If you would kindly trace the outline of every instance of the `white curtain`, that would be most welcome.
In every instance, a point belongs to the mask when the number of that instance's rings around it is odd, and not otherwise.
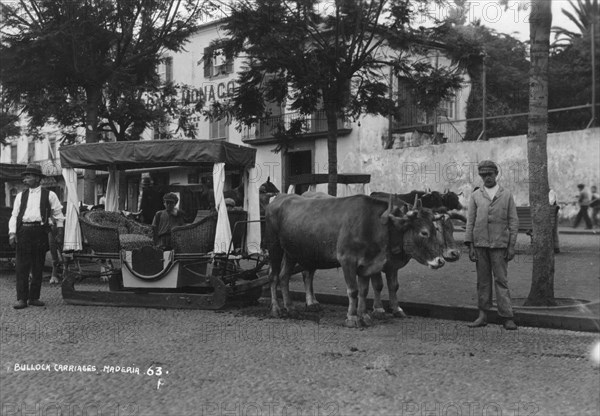
[[[365,183],[364,185],[363,183],[363,194],[369,196],[370,196],[371,192],[370,185],[369,183]]]
[[[105,211],[119,211],[119,200],[118,202],[119,194],[119,186],[120,176],[121,172],[115,169],[109,169],[109,174],[106,193],[106,200]]]
[[[295,185],[290,185],[288,188],[287,194],[291,194],[295,193]]]
[[[228,250],[232,239],[231,230],[223,193],[225,178],[225,163],[216,163],[213,167],[213,178],[214,190],[215,206],[217,207],[218,217],[216,231],[214,253],[226,253]]]
[[[259,186],[256,182],[248,180],[251,178],[257,178],[258,173],[256,168],[251,168],[243,175],[244,187],[244,208],[248,213],[248,221],[260,221],[259,191]],[[246,246],[248,254],[259,253],[261,252],[260,246],[261,238],[261,228],[259,222],[249,222],[247,225],[247,231]]]
[[[77,192],[77,175],[73,169],[64,168],[62,171],[63,178],[64,178],[67,191],[67,204],[64,234],[64,242],[63,251],[78,251],[82,249],[82,241],[79,223],[78,221],[79,211],[79,202]]]

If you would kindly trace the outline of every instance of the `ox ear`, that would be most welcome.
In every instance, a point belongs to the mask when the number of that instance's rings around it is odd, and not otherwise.
[[[411,218],[411,217],[406,216],[400,217],[392,215],[388,217],[391,219],[393,227],[400,231],[404,231],[409,225]]]
[[[464,191],[461,191],[461,192],[456,195],[459,196],[460,196],[464,194]]]

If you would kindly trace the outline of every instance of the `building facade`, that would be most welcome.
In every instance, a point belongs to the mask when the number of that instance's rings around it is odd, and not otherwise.
[[[276,141],[273,135],[275,126],[282,123],[286,125],[299,116],[284,105],[269,104],[271,116],[250,127],[237,128],[236,121],[220,120],[210,121],[199,113],[190,114],[187,121],[194,133],[194,138],[201,140],[212,139],[224,140],[241,145],[252,146],[257,149],[258,178],[251,178],[257,183],[264,183],[268,179],[284,192],[298,175],[328,173],[327,126],[324,112],[319,110],[307,117],[304,134],[289,149],[275,153]],[[379,147],[383,151],[430,144],[434,141],[431,129],[432,120],[415,106],[401,80],[391,76],[391,70],[388,79],[392,95],[403,103],[400,119],[366,115],[356,120],[338,120],[338,172],[342,174],[371,174],[365,162],[366,148],[371,155],[373,147]],[[183,103],[192,106],[201,99],[207,106],[216,101],[226,100],[236,87],[237,74],[244,64],[244,56],[228,60],[221,56],[207,60],[209,46],[212,41],[225,37],[219,20],[202,26],[189,40],[182,52],[169,54],[158,69],[163,80],[186,86],[179,98]],[[33,140],[24,135],[16,139],[8,146],[3,146],[0,162],[15,163],[41,162],[60,184],[60,167],[51,157],[58,158],[59,133],[49,128],[43,141]],[[135,212],[138,208],[140,184],[144,176],[150,176],[156,186],[210,184],[211,178],[204,173],[188,169],[179,169],[136,172],[128,172],[120,189],[126,190],[121,208]],[[461,142],[466,124],[456,121],[465,119],[467,99],[470,91],[470,85],[467,78],[463,87],[451,101],[445,102],[438,112],[438,130],[441,142]],[[178,119],[169,124],[160,126],[144,133],[142,140],[174,138],[189,138],[182,129],[178,129]],[[451,65],[438,49],[431,49],[427,55],[413,58],[429,60],[432,65]],[[106,175],[98,173],[96,183],[97,203],[106,185]],[[233,174],[226,178],[226,189],[237,186],[241,180],[239,175]],[[21,188],[17,184],[6,184],[9,197]],[[62,199],[62,190],[58,184],[57,192]],[[326,183],[316,189],[326,191]],[[297,193],[307,188],[298,186]]]
[[[286,190],[293,176],[306,174],[324,174],[328,173],[327,126],[324,111],[317,111],[308,117],[305,126],[305,133],[295,141],[292,148],[276,153],[272,151],[277,144],[273,136],[275,126],[282,124],[288,126],[291,121],[300,116],[284,106],[273,103],[268,106],[271,116],[252,126],[236,130],[236,120],[209,121],[199,114],[191,117],[198,139],[223,139],[237,144],[257,147],[257,163],[261,177],[255,179],[262,184],[268,177],[279,189]],[[401,80],[390,75],[388,79],[392,94],[405,104],[399,120],[378,116],[363,116],[356,120],[338,120],[338,173],[365,173],[361,156],[363,147],[378,143],[383,150],[431,144],[433,140],[431,133],[431,120],[411,102],[410,97]],[[244,56],[229,61],[220,55],[215,59],[205,59],[211,42],[226,37],[221,28],[221,23],[217,21],[203,26],[190,40],[183,52],[170,55],[161,71],[168,80],[191,87],[182,94],[182,101],[193,103],[203,98],[207,105],[215,101],[225,100],[236,87],[237,74],[244,64]],[[466,79],[462,90],[458,91],[452,100],[444,103],[438,111],[438,131],[441,138],[440,143],[461,141],[466,128],[465,122],[459,122],[466,118],[466,105],[471,83]],[[426,59],[433,65],[450,66],[450,61],[437,49],[431,49],[427,56],[420,56],[413,59]]]

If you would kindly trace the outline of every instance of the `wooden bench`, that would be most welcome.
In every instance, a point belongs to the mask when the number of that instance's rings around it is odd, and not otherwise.
[[[531,211],[531,206],[523,206],[521,207],[517,207],[517,213],[519,220],[518,232],[524,232],[528,235],[532,236],[533,225]]]

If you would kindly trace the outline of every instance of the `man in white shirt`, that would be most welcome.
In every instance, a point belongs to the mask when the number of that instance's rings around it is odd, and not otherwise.
[[[57,243],[61,245],[64,235],[64,216],[62,212],[62,205],[54,192],[42,189],[40,185],[43,175],[40,165],[30,163],[22,174],[24,184],[29,188],[16,196],[9,224],[9,243],[12,247],[16,247],[16,260],[17,302],[14,306],[15,309],[23,309],[29,305],[36,306],[44,306],[44,302],[39,300],[42,282],[42,275],[46,252],[49,248],[48,234],[50,216],[56,223],[58,228]],[[31,273],[31,283],[29,278]]]

